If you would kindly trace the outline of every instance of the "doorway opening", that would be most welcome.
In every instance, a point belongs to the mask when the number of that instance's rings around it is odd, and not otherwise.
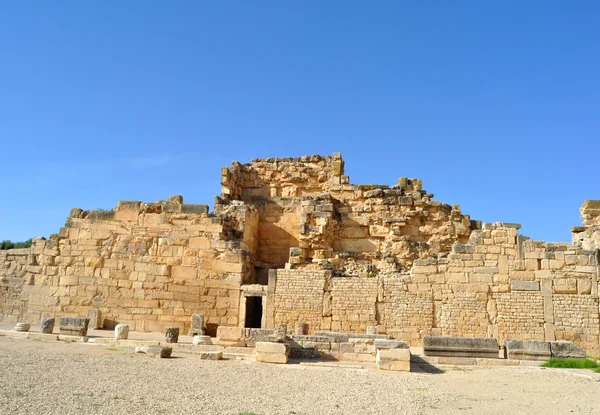
[[[246,299],[246,309],[245,328],[261,328],[263,307],[262,306],[262,296],[247,296]]]

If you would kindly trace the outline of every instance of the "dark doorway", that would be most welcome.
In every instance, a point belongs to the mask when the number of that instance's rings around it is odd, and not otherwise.
[[[252,296],[250,297],[246,297],[246,311],[245,328],[261,328],[262,314],[262,296]]]

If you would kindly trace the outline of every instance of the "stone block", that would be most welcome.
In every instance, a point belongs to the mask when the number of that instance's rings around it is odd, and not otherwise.
[[[374,343],[375,349],[379,350],[380,349],[409,349],[409,346],[405,343],[401,341],[396,340],[376,339],[375,338]]]
[[[371,335],[376,335],[378,334],[378,330],[377,326],[367,326],[366,329],[366,334]]]
[[[88,310],[87,316],[89,320],[89,328],[94,329],[100,329],[103,327],[103,323],[102,314],[101,310],[95,309],[92,309]]]
[[[543,361],[551,359],[551,352],[550,343],[546,341],[524,340],[520,340],[506,339],[504,342],[504,355],[506,359],[525,360],[534,360]]]
[[[59,330],[60,334],[63,335],[82,336],[86,336],[87,334],[89,323],[89,318],[71,317],[61,317],[59,323],[60,323]]]
[[[478,358],[476,357],[493,358],[499,358],[499,347],[496,339],[492,338],[469,338],[457,337],[435,336],[425,336],[424,341],[424,354],[427,356],[438,356],[461,357]]]
[[[141,353],[146,354],[153,357],[163,358],[167,358],[171,357],[172,351],[172,347],[156,346],[139,346],[135,348],[135,353]]]
[[[30,324],[28,323],[17,323],[14,328],[15,331],[20,332],[28,332],[30,328]]]
[[[210,336],[204,335],[195,335],[193,338],[192,344],[197,345],[212,345],[212,341]]]
[[[289,359],[288,355],[279,353],[274,354],[272,353],[257,353],[255,359],[257,362],[270,363],[281,364],[285,364],[287,363]]]
[[[129,325],[127,324],[118,324],[115,326],[114,335],[116,340],[124,340],[128,338],[129,329]]]
[[[254,347],[257,342],[264,341],[268,338],[274,336],[274,329],[268,329],[246,328],[245,331],[245,342],[247,347]]]
[[[564,341],[554,341],[550,343],[551,352],[552,354],[552,358],[586,358],[586,352],[581,348],[570,342]]]
[[[49,334],[53,332],[55,322],[55,318],[50,317],[46,317],[41,319],[40,328],[42,333],[44,333]]]
[[[409,349],[383,349],[377,351],[376,358],[376,363],[378,368],[382,370],[405,371],[410,372],[410,357],[411,357]]]
[[[220,326],[217,329],[216,338],[217,336],[216,343],[219,345],[226,346],[245,347],[245,329],[242,327]]]
[[[199,354],[201,360],[221,360],[223,356],[223,352],[221,351],[204,351]]]
[[[538,291],[540,290],[540,286],[538,281],[526,281],[512,280],[511,283],[511,290],[514,291]]]
[[[261,342],[257,342],[255,348],[256,352],[265,353],[288,353],[289,347],[285,344],[281,343]]]
[[[204,314],[198,313],[193,313],[191,319],[191,327],[189,333],[190,336],[201,335],[205,334],[204,333]]]
[[[166,327],[165,328],[165,339],[166,343],[176,343],[178,342],[179,332],[179,327],[177,326],[168,326]]]

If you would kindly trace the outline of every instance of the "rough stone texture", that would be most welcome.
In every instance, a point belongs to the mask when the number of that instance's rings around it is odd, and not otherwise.
[[[178,342],[179,334],[179,327],[175,326],[168,326],[166,327],[165,328],[165,341],[168,343],[176,343]]]
[[[255,347],[256,342],[263,341],[266,339],[274,336],[274,329],[264,329],[247,328],[245,331],[245,342],[247,347]]]
[[[241,327],[232,327],[220,326],[217,330],[216,337],[216,341],[217,345],[227,346],[234,347],[243,347],[246,345],[245,338],[245,329]]]
[[[223,357],[223,352],[221,351],[207,351],[205,352],[201,352],[199,355],[200,359],[205,360],[221,360]]]
[[[0,322],[36,321],[46,315],[86,315],[91,306],[101,311],[107,328],[126,320],[133,330],[161,332],[165,325],[177,325],[186,333],[192,329],[191,315],[204,313],[204,329],[213,337],[220,326],[245,326],[245,289],[262,284],[262,328],[272,329],[278,324],[308,323],[312,332],[329,331],[364,333],[368,325],[416,347],[422,344],[425,336],[495,337],[501,343],[504,339],[570,341],[592,354],[600,354],[599,254],[600,240],[600,201],[586,201],[581,208],[582,226],[573,228],[573,243],[542,243],[518,234],[519,225],[501,222],[481,224],[462,212],[459,206],[435,201],[419,179],[401,177],[394,186],[350,184],[341,155],[259,159],[245,164],[236,162],[221,171],[222,192],[215,200],[214,213],[204,205],[184,204],[181,195],[157,202],[121,201],[110,211],[72,210],[63,228],[47,240],[35,238],[32,248],[0,251]]]
[[[92,310],[88,310],[87,316],[89,320],[89,328],[94,329],[99,329],[103,328],[103,324],[102,311],[97,309],[90,309]]]
[[[261,342],[257,342],[255,348],[256,354],[255,358],[257,362],[272,363],[276,363],[283,364],[287,363],[290,351],[289,346],[283,343]]]
[[[54,329],[55,319],[56,318],[48,317],[45,317],[41,318],[40,328],[42,333],[48,334],[52,333]]]
[[[473,358],[483,357],[488,358],[499,358],[499,347],[495,338],[466,338],[454,337],[432,336],[426,336],[424,340],[424,355],[430,356],[470,357]]]
[[[114,331],[114,335],[115,339],[120,340],[124,340],[128,338],[129,330],[129,325],[127,324],[117,324],[115,327]]]
[[[586,358],[586,351],[578,347],[574,344],[570,342],[554,341],[556,342],[550,342],[551,353],[553,358]]]
[[[193,315],[192,313],[191,327],[189,331],[189,335],[191,336],[198,335],[203,335],[204,333],[204,315],[200,313],[194,313]]]
[[[377,350],[376,357],[376,363],[378,368],[382,370],[403,371],[410,372],[410,359],[411,355],[409,349],[384,349],[382,350]]]
[[[524,360],[537,360],[542,361],[549,360],[552,356],[550,342],[527,340],[514,340],[508,339],[504,341],[504,356],[509,359]]]
[[[375,338],[374,343],[375,349],[379,350],[380,349],[408,349],[409,347],[407,344],[401,341],[394,340],[376,339]]]
[[[20,332],[28,332],[30,328],[30,324],[28,323],[17,323],[14,328],[15,331]]]
[[[61,317],[59,322],[60,322],[59,332],[63,335],[82,336],[86,336],[88,330],[89,320],[88,318],[72,317]]]
[[[195,335],[193,338],[192,344],[197,345],[211,345],[213,344],[211,339],[210,336],[202,335]]]
[[[172,353],[172,347],[156,346],[139,346],[135,348],[135,353],[141,353],[149,355],[153,357],[163,358],[167,358],[171,357]]]

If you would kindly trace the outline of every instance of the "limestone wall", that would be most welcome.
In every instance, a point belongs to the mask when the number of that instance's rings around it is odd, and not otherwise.
[[[64,228],[47,240],[37,239],[31,249],[0,251],[0,322],[37,321],[43,316],[85,316],[90,308],[100,308],[107,323],[129,323],[134,330],[162,331],[165,325],[178,325],[187,332],[192,313],[204,313],[208,332],[213,335],[218,325],[238,326],[254,319],[246,319],[248,297],[260,295],[263,308],[262,323],[269,328],[278,323],[308,322],[311,330],[363,332],[369,325],[411,344],[420,345],[425,335],[467,336],[526,339],[569,340],[599,355],[600,324],[598,295],[600,232],[600,201],[587,201],[581,208],[583,226],[573,228],[573,243],[547,243],[532,241],[518,233],[519,225],[500,223],[482,225],[462,212],[459,206],[436,202],[417,178],[400,178],[395,185],[351,185],[339,153],[329,156],[306,156],[299,158],[256,159],[247,164],[234,163],[221,171],[222,194],[215,199],[214,213],[206,205],[184,204],[181,195],[157,202],[120,201],[115,209],[94,211],[72,210]]]
[[[497,223],[484,225],[482,230],[474,231],[467,244],[454,244],[452,253],[445,258],[416,260],[410,273],[402,276],[378,275],[355,277],[333,276],[323,290],[304,291],[303,302],[318,304],[323,297],[325,305],[330,297],[331,307],[329,314],[323,308],[322,319],[311,327],[311,331],[324,330],[363,332],[369,325],[377,325],[380,331],[414,345],[420,345],[425,335],[496,337],[501,344],[505,338],[560,340],[572,341],[592,353],[600,352],[600,306],[598,298],[598,275],[600,270],[597,264],[596,253],[565,243],[546,244],[532,241],[517,234],[518,225]],[[303,271],[287,270],[281,283],[279,270],[275,295],[277,299],[294,297],[289,288],[304,283],[314,287],[322,285],[310,282]],[[279,312],[276,316],[276,323],[294,324],[295,315]]]
[[[221,218],[207,216],[205,205],[187,205],[173,201],[161,203],[120,202],[116,210],[86,212],[74,209],[64,228],[49,240],[36,240],[29,257],[28,250],[10,250],[0,254],[2,294],[0,309],[3,321],[25,320],[35,322],[42,316],[59,316],[64,315],[85,316],[90,308],[100,308],[109,326],[111,321],[130,324],[137,331],[162,331],[165,325],[179,324],[185,332],[189,327],[191,313],[203,312],[208,326],[238,325],[240,287],[250,276],[247,251],[239,249],[239,242],[229,239]]]

